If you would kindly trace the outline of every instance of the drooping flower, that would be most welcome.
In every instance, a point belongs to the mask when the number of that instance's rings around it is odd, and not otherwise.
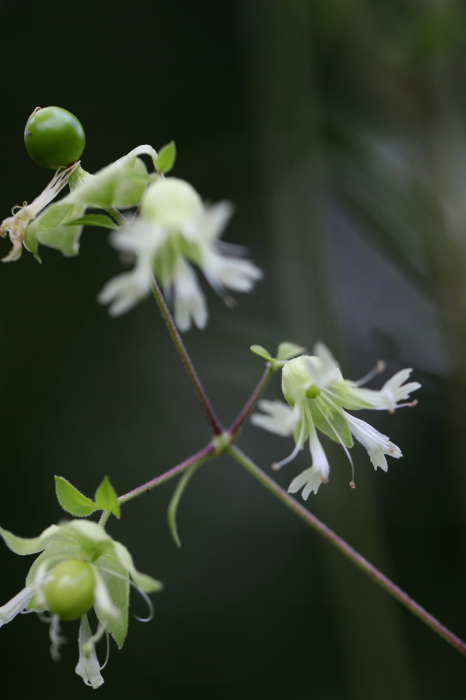
[[[398,408],[416,405],[416,401],[408,403],[410,394],[422,386],[417,382],[405,383],[411,374],[411,369],[402,370],[389,379],[380,390],[363,389],[362,385],[384,367],[380,366],[358,383],[343,379],[337,363],[325,345],[317,343],[314,348],[314,355],[297,357],[285,363],[282,370],[282,391],[287,402],[261,400],[258,404],[263,413],[255,413],[251,418],[253,424],[283,436],[294,435],[295,447],[290,456],[272,466],[277,469],[293,460],[308,439],[313,464],[290,483],[289,492],[295,493],[304,487],[302,495],[306,500],[311,492],[317,493],[321,483],[327,483],[329,474],[329,465],[317,434],[318,430],[342,445],[352,464],[348,450],[353,444],[353,436],[365,447],[375,469],[380,468],[387,472],[386,454],[397,459],[402,456],[400,449],[385,436],[364,421],[351,415],[346,411],[367,409],[394,411]]]
[[[41,553],[32,566],[27,576],[25,588],[0,609],[0,627],[9,622],[18,614],[26,610],[40,613],[49,612],[51,616],[50,637],[52,642],[51,653],[54,659],[59,658],[59,646],[62,641],[59,631],[59,621],[81,618],[79,637],[79,660],[76,671],[87,685],[97,688],[104,683],[94,646],[104,633],[110,633],[121,649],[127,633],[130,582],[147,597],[145,593],[158,591],[163,587],[160,582],[136,570],[130,553],[122,544],[116,541],[97,523],[85,520],[74,520],[58,526],[52,525],[36,538],[22,538],[0,528],[0,535],[11,550],[20,555]],[[92,635],[86,613],[93,607],[99,622],[97,632]]]
[[[232,206],[224,201],[207,208],[196,191],[188,182],[172,177],[155,181],[148,189],[141,203],[141,217],[123,231],[112,234],[112,244],[120,251],[133,253],[137,261],[133,271],[115,278],[105,285],[98,298],[101,303],[110,303],[110,314],[120,315],[136,304],[150,292],[153,274],[161,284],[167,297],[173,299],[175,320],[180,330],[184,331],[190,329],[192,320],[198,328],[205,328],[208,316],[206,302],[192,265],[201,269],[210,285],[230,304],[231,300],[226,290],[250,292],[262,273],[252,262],[241,257],[239,248],[224,244],[218,240],[232,214]]]

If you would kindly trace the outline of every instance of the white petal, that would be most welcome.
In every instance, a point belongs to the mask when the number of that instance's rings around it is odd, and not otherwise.
[[[34,586],[28,586],[21,591],[8,602],[4,606],[0,607],[0,627],[14,619],[19,613],[26,609],[34,594],[35,588]]]
[[[180,256],[173,280],[174,300],[174,314],[176,324],[181,331],[187,331],[191,326],[191,318],[199,329],[203,329],[207,323],[208,313],[204,295],[201,290],[196,276],[190,265]]]
[[[306,470],[292,481],[287,492],[295,493],[305,486],[302,496],[305,501],[313,491],[316,495],[321,483],[327,483],[330,469],[328,461],[319,440],[314,425],[310,426],[310,446],[313,463],[311,468]]]
[[[124,230],[112,232],[110,239],[113,247],[123,252],[153,256],[162,246],[165,242],[168,236],[167,230],[162,226],[148,222],[142,219],[137,219],[137,221],[128,225]]]
[[[140,261],[132,272],[122,274],[109,281],[100,292],[97,298],[100,304],[110,304],[109,313],[113,316],[119,316],[131,309],[140,301],[150,293],[152,284],[152,272],[150,264],[147,260]]]
[[[299,491],[304,486],[302,497],[306,501],[311,492],[317,493],[322,481],[322,474],[312,466],[296,477],[291,483],[288,489],[288,492],[293,494]]]
[[[81,619],[78,642],[79,644],[79,660],[75,670],[76,674],[82,677],[86,685],[90,686],[95,689],[101,686],[105,682],[100,672],[101,668],[94,647],[90,650],[84,647],[88,642],[92,635],[88,620],[87,615],[83,615]]]
[[[387,472],[388,467],[385,454],[399,459],[402,455],[401,451],[395,444],[391,443],[388,437],[379,432],[369,424],[345,412],[343,413],[355,438],[364,446],[368,453],[375,470],[379,467]]]
[[[229,202],[223,201],[209,207],[198,217],[187,224],[183,228],[183,234],[186,239],[195,242],[202,242],[209,243],[221,236],[228,223],[233,213],[234,209],[233,205]]]
[[[300,411],[298,405],[292,408],[283,402],[278,400],[272,401],[264,399],[258,402],[258,406],[263,412],[263,414],[255,413],[251,416],[251,421],[253,425],[264,429],[282,436],[288,436],[292,435],[295,428],[300,419]]]
[[[214,289],[225,288],[241,292],[250,292],[253,288],[255,282],[262,278],[263,274],[261,270],[254,265],[251,261],[239,258],[222,255],[212,249],[205,247],[202,252],[203,253],[201,267],[208,281]]]

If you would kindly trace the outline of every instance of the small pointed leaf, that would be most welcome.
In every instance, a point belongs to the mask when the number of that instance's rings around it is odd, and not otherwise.
[[[157,165],[157,172],[161,174],[170,171],[173,167],[175,162],[176,156],[176,149],[175,142],[171,141],[169,144],[161,148],[158,154]]]
[[[101,227],[115,230],[119,228],[118,224],[108,217],[104,215],[99,215],[86,215],[68,222],[64,225],[68,226],[75,225],[73,226],[79,225]]]
[[[189,481],[201,464],[195,464],[185,472],[179,482],[176,488],[169,505],[167,514],[169,527],[174,540],[178,547],[181,547],[181,542],[178,535],[176,519],[178,506],[184,491]]]
[[[277,357],[276,359],[280,361],[285,361],[302,354],[306,351],[306,348],[290,342],[283,342],[278,346]]]
[[[90,499],[85,496],[70,483],[62,477],[55,476],[56,495],[61,506],[65,511],[76,517],[86,517],[98,509],[97,505]]]
[[[120,518],[120,505],[117,498],[117,495],[110,482],[107,475],[97,490],[95,497],[95,500],[98,507],[103,510],[109,511],[114,514],[118,518]]]
[[[253,345],[249,348],[253,353],[267,360],[271,360],[273,359],[269,352],[266,349],[259,345]]]

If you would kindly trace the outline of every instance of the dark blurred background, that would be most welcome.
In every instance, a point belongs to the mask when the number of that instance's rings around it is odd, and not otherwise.
[[[145,142],[157,148],[174,138],[179,154],[174,174],[190,181],[206,200],[232,199],[237,211],[225,239],[246,245],[266,276],[253,295],[242,295],[233,313],[209,290],[210,323],[206,332],[190,331],[185,340],[206,387],[225,424],[234,418],[262,373],[262,362],[248,351],[253,342],[273,350],[284,339],[311,347],[320,338],[334,350],[347,377],[359,378],[383,357],[390,373],[409,366],[423,386],[417,409],[363,416],[402,448],[404,459],[390,462],[388,474],[373,470],[364,450],[354,447],[357,489],[349,490],[350,470],[342,452],[323,441],[331,459],[331,483],[309,498],[308,507],[456,633],[466,638],[464,545],[466,528],[465,415],[466,411],[466,7],[460,0],[190,0],[62,3],[2,0],[1,153],[0,219],[8,216],[12,206],[35,198],[50,177],[29,160],[23,144],[23,127],[35,106],[59,105],[78,115],[88,135],[82,166],[93,172]],[[124,507],[122,521],[111,520],[107,529],[132,550],[137,567],[165,581],[165,591],[155,597],[155,620],[146,626],[133,620],[124,650],[113,649],[99,696],[117,698],[252,700],[465,700],[465,660],[310,531],[236,464],[224,458],[200,468],[185,494],[178,517],[182,549],[175,548],[165,521],[174,482]],[[42,266],[29,255],[0,268],[1,525],[22,536],[34,536],[63,516],[54,496],[53,474],[60,474],[91,496],[106,473],[120,494],[168,469],[207,443],[209,430],[153,302],[149,300],[117,321],[95,302],[99,289],[122,269],[103,229],[87,229],[78,258],[69,259],[42,247]],[[63,625],[69,641],[59,665],[50,660],[47,627],[31,616],[21,617],[0,631],[2,698],[88,697],[90,691],[73,672],[77,659],[77,623]],[[288,453],[292,443],[246,425],[239,445],[265,468]],[[19,558],[1,545],[0,599],[3,604],[21,588],[32,558]],[[276,477],[284,487],[310,462],[307,452]],[[267,391],[268,398],[280,397],[278,376]],[[132,612],[144,615],[143,602],[132,596]]]

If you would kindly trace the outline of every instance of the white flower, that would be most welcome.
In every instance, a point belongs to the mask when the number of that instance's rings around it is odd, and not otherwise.
[[[313,356],[301,356],[285,363],[282,372],[282,390],[288,405],[278,401],[261,401],[258,406],[264,413],[255,413],[251,418],[254,425],[284,436],[293,434],[296,446],[288,457],[272,466],[277,469],[293,460],[309,437],[309,444],[313,465],[292,481],[289,491],[294,493],[304,486],[303,498],[307,498],[311,491],[316,493],[321,483],[327,483],[329,466],[315,429],[342,445],[352,465],[348,450],[353,444],[352,435],[365,447],[373,465],[387,471],[386,455],[398,458],[402,456],[400,449],[366,422],[354,417],[344,409],[355,410],[367,409],[392,411],[403,406],[413,406],[417,402],[403,403],[409,401],[411,393],[421,387],[418,382],[405,383],[412,370],[408,368],[397,373],[378,391],[361,388],[361,384],[383,369],[381,365],[359,383],[343,379],[338,364],[323,343],[316,343]]]
[[[230,304],[231,300],[226,290],[250,293],[255,282],[262,277],[262,273],[252,262],[237,255],[240,249],[235,246],[227,246],[218,240],[232,214],[232,206],[225,201],[206,208],[196,191],[188,183],[176,178],[166,178],[155,181],[148,189],[141,204],[141,218],[112,237],[112,244],[121,251],[133,253],[137,257],[136,269],[131,273],[117,277],[105,286],[98,298],[101,303],[112,303],[111,312],[115,316],[124,313],[150,293],[153,274],[161,284],[168,298],[173,297],[175,320],[180,330],[188,330],[193,322],[199,328],[205,328],[208,316],[206,302],[193,269],[193,264],[201,269],[210,285]]]
[[[20,538],[0,527],[0,535],[11,550],[21,556],[42,552],[31,567],[27,577],[25,588],[0,609],[0,627],[9,622],[26,609],[38,612],[48,611],[52,616],[50,622],[51,655],[54,660],[59,660],[59,648],[63,641],[60,635],[60,618],[67,620],[81,618],[79,641],[80,658],[75,672],[89,685],[97,689],[103,682],[100,666],[95,651],[95,645],[104,634],[111,634],[121,649],[125,639],[128,625],[129,590],[130,580],[138,590],[148,592],[160,590],[162,586],[158,581],[137,571],[129,551],[120,543],[112,539],[102,527],[94,522],[83,520],[75,520],[58,526],[52,525],[37,538]],[[93,606],[99,623],[97,632],[92,636],[86,613]],[[76,566],[80,577],[73,587],[61,587],[55,582],[76,576]]]

